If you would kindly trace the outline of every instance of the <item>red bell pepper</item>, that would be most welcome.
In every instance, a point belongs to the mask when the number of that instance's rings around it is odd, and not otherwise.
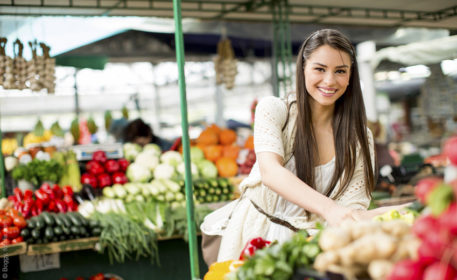
[[[52,212],[57,212],[58,208],[57,210],[57,206],[54,200],[51,200],[47,206],[47,211]]]
[[[33,199],[33,191],[28,189],[24,191],[24,200],[29,198],[32,199]]]
[[[89,161],[86,165],[86,168],[87,172],[88,172],[95,175],[100,174],[105,172],[105,171],[101,163],[97,161],[91,160],[93,161]]]
[[[63,200],[58,199],[58,200],[55,201],[58,211],[58,212],[62,213],[66,213],[67,211],[67,206]]]
[[[52,191],[54,195],[54,198],[59,199],[61,199],[63,196],[63,192],[59,185],[58,184],[54,184],[52,188]]]
[[[130,163],[129,162],[129,161],[124,158],[120,158],[122,159],[118,159],[118,161],[117,161],[119,165],[121,173],[122,172],[126,172],[127,169]]]
[[[245,260],[246,257],[249,257],[254,255],[255,251],[263,248],[270,244],[271,244],[271,242],[263,239],[264,238],[258,237],[250,240],[249,240],[245,246],[242,251],[239,259],[241,260]]]
[[[97,161],[103,163],[105,163],[107,161],[107,157],[105,152],[100,150],[96,151],[95,151],[92,156],[92,160]]]
[[[98,186],[101,188],[103,188],[107,186],[111,186],[112,184],[111,178],[108,173],[103,173],[99,175],[98,175],[97,179],[98,183]]]
[[[105,170],[109,173],[114,173],[120,170],[120,167],[117,161],[110,159],[112,160],[107,160],[104,165]]]
[[[39,189],[35,191],[35,195],[37,199],[37,200],[41,200],[42,201],[44,205],[48,204],[48,203],[50,199],[49,195],[44,191],[41,189]]]
[[[21,189],[17,188],[14,188],[13,193],[14,191],[14,195],[17,201],[22,201],[23,197],[23,193],[22,193]]]
[[[50,194],[52,194],[52,188],[50,184],[48,183],[44,183],[40,186],[40,190],[44,191],[45,193],[49,195]]]

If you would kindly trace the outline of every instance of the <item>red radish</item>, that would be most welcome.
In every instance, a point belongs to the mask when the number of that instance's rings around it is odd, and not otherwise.
[[[99,188],[103,188],[107,186],[111,186],[112,184],[111,178],[109,174],[105,173],[104,173],[97,175],[98,186]]]
[[[125,174],[121,172],[117,172],[112,175],[112,180],[113,184],[125,184],[129,181],[128,180]]]
[[[427,197],[434,188],[442,181],[440,178],[436,177],[429,177],[423,179],[418,182],[415,188],[415,194],[418,199],[423,203],[425,204],[427,200]]]
[[[115,160],[109,160],[104,163],[105,170],[109,173],[114,173],[119,171],[120,170],[120,166],[118,162]]]
[[[107,158],[106,153],[104,151],[100,150],[96,151],[95,151],[92,156],[92,160],[97,161],[102,163],[102,164],[106,162]]]
[[[103,173],[104,173],[104,169],[101,163],[97,161],[91,160],[93,161],[89,161],[86,165],[86,171],[92,174],[97,175]]]
[[[448,157],[450,161],[453,165],[457,165],[457,136],[453,137],[452,137],[447,140],[444,145],[444,154]]]
[[[444,263],[438,262],[436,262],[426,268],[424,274],[424,280],[438,280],[436,279],[445,280],[453,280],[457,275],[455,269],[454,269],[449,265]]]
[[[98,186],[97,177],[96,179],[95,175],[89,173],[85,173],[81,175],[81,183],[84,184],[88,184],[95,188]]]
[[[457,205],[454,201],[444,213],[443,212],[439,218],[439,221],[442,228],[448,231],[453,235],[457,235]]]
[[[387,279],[390,280],[413,280],[422,279],[423,273],[423,267],[421,263],[417,261],[409,260],[404,260],[395,264],[395,265],[391,273]]]
[[[421,217],[414,222],[412,229],[413,233],[418,237],[424,240],[431,230],[432,229],[436,229],[439,225],[439,220],[434,217],[430,215],[426,215]]]

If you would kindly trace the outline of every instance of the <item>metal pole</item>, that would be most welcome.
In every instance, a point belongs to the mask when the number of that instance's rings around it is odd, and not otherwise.
[[[7,197],[6,194],[5,174],[4,165],[4,160],[2,150],[2,135],[1,126],[0,128],[0,169],[1,185],[2,189],[1,187],[2,192],[1,195],[2,198]],[[1,124],[1,120],[0,118],[0,122]]]
[[[188,132],[187,105],[184,68],[184,49],[182,29],[181,6],[181,0],[173,0],[173,4],[175,27],[175,41],[176,55],[178,67],[180,95],[181,117],[183,151],[185,166],[185,186],[186,200],[187,222],[189,238],[189,251],[192,279],[200,279],[199,264],[196,233],[194,213],[192,182],[190,163],[190,144]]]
[[[80,112],[79,101],[79,97],[77,81],[77,75],[79,71],[79,69],[77,68],[75,68],[74,77],[74,95],[75,107],[75,111],[76,117],[79,117]]]
[[[278,32],[277,28],[278,28],[276,9],[276,6],[273,4],[271,8],[272,9],[273,17],[273,34],[272,51],[273,61],[272,59],[273,79],[272,83],[273,87],[273,92],[274,96],[278,97],[280,96],[279,91],[280,93],[280,78],[278,70]]]

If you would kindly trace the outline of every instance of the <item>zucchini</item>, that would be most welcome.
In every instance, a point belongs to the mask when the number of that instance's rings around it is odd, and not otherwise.
[[[92,236],[100,236],[101,232],[101,228],[99,227],[95,227],[91,229],[91,232]]]
[[[54,220],[53,216],[50,215],[50,213],[45,211],[46,212],[42,212],[41,215],[43,217],[44,221],[45,222],[47,226],[53,226],[55,224],[55,220]]]
[[[88,232],[87,232],[86,228],[81,226],[82,227],[79,227],[80,236],[85,236],[85,237],[89,236]]]
[[[48,227],[45,228],[45,238],[50,239],[52,239],[54,236],[54,232],[53,228],[48,226]]]
[[[31,229],[31,230],[35,228],[36,226],[36,221],[35,217],[33,217],[28,220],[27,221],[27,228]]]
[[[78,212],[69,212],[71,213],[78,218],[79,218],[80,222],[82,225],[83,226],[88,226],[89,223],[87,219]]]

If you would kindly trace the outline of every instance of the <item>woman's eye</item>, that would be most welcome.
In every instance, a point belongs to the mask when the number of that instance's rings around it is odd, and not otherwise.
[[[315,68],[316,71],[323,72],[325,71],[324,68],[316,67],[318,68]]]
[[[346,72],[346,70],[337,70],[336,73],[341,74],[345,74]]]

